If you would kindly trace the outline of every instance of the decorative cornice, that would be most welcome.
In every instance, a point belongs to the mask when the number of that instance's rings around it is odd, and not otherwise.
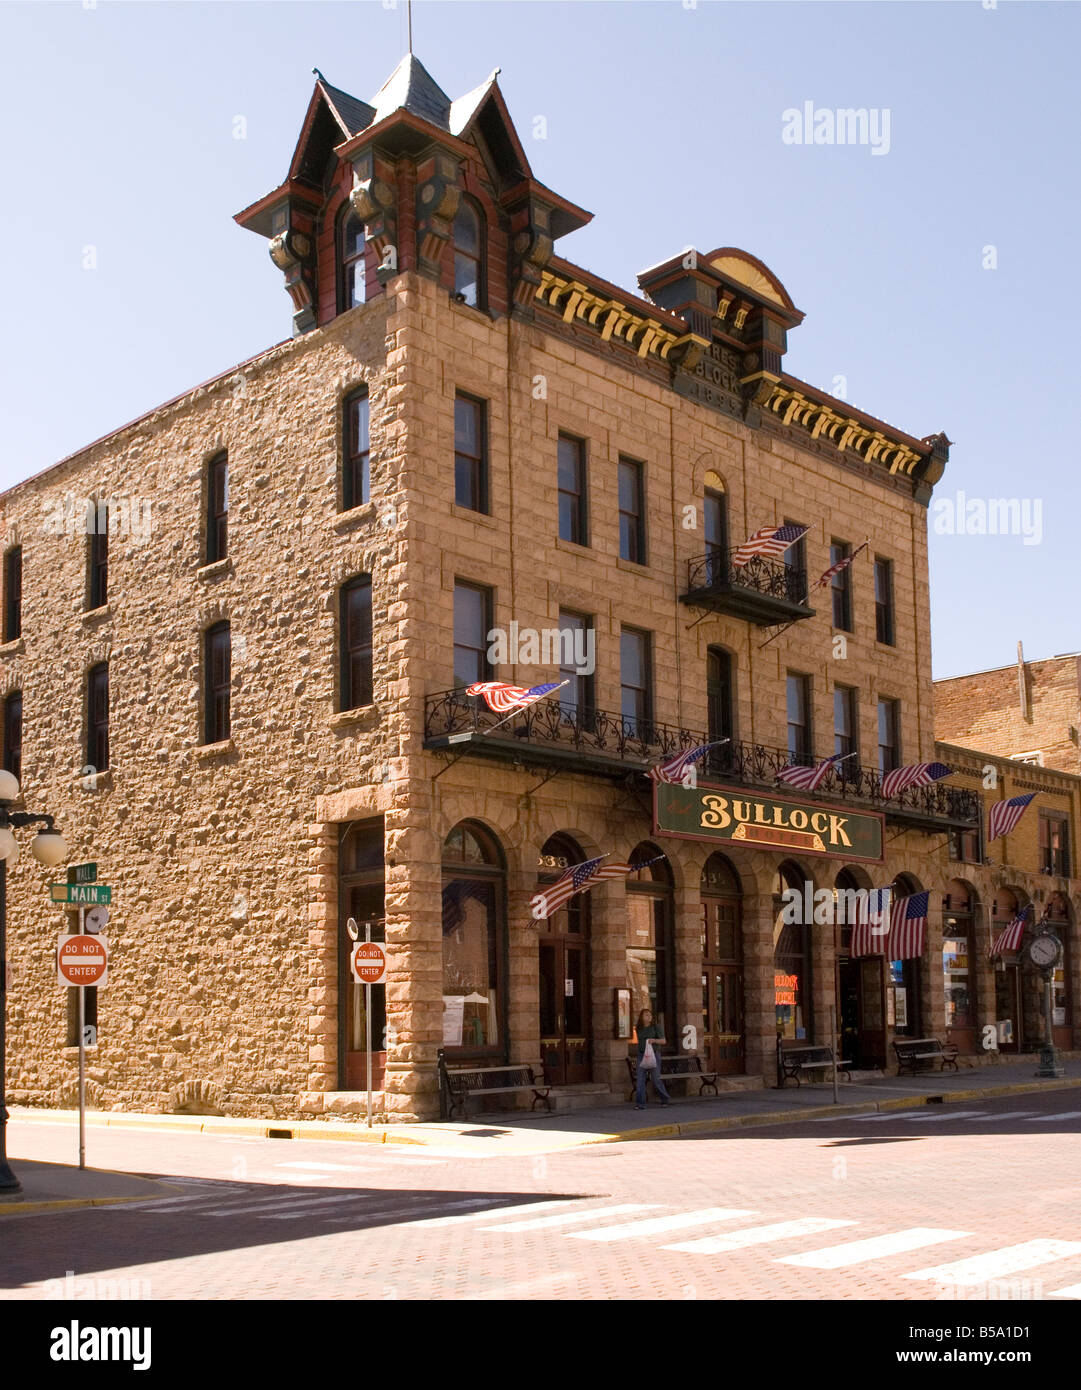
[[[624,303],[596,292],[583,282],[543,269],[540,274],[541,281],[536,299],[561,315],[563,321],[569,324],[581,321],[598,330],[601,342],[620,341],[642,358],[652,356],[666,362],[689,367],[704,348],[709,346],[708,340],[694,333],[678,334],[657,321],[632,310]]]

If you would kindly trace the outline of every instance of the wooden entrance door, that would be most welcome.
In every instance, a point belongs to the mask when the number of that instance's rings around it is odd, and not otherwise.
[[[744,1036],[742,1010],[742,986],[739,968],[733,965],[706,965],[703,970],[703,1016],[706,1027],[703,1042],[704,1059],[708,1069],[724,1075],[743,1073],[744,1067]]]
[[[995,1019],[999,1034],[998,1041],[998,1050],[1003,1053],[1018,1053],[1021,1047],[1023,1027],[1021,984],[1019,966],[1009,964],[995,970]]]
[[[886,1022],[885,1017],[883,960],[879,957],[841,958],[838,964],[838,987],[841,1041],[841,1057],[857,1068],[883,1067],[886,1063]]]
[[[367,1090],[365,987],[354,981],[348,963],[353,943],[348,939],[343,921],[341,928],[346,957],[342,973],[342,996],[345,1002],[343,1062],[345,1090]],[[386,1063],[386,1030],[385,985],[371,986],[372,1090],[382,1090]],[[370,888],[356,887],[346,893],[350,908],[346,915],[358,921],[360,940],[365,938],[365,921],[371,920],[371,939],[382,943],[386,940],[383,917],[371,919],[364,916],[365,907],[370,907],[372,895]]]
[[[545,1080],[554,1085],[573,1084],[591,1081],[589,1035],[589,985],[588,946],[581,938],[547,935],[540,941],[540,1015],[541,1049]]]

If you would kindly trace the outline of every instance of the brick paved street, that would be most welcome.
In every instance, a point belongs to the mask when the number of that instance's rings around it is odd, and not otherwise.
[[[1070,1090],[725,1132],[715,1136],[618,1143],[525,1157],[474,1156],[434,1148],[229,1138],[111,1128],[91,1132],[90,1164],[164,1177],[176,1190],[161,1198],[124,1206],[4,1218],[0,1281],[4,1299],[56,1297],[56,1279],[134,1280],[153,1299],[209,1298],[452,1299],[1075,1299],[1081,1296],[1081,1092]],[[13,1156],[47,1160],[71,1159],[72,1129],[19,1118],[10,1125]]]

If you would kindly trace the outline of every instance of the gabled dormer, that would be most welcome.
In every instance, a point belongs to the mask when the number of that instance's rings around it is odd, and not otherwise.
[[[401,271],[414,270],[439,281],[455,299],[494,316],[530,306],[556,239],[586,224],[592,216],[536,181],[500,91],[497,70],[467,95],[452,101],[412,53],[402,60],[369,105],[330,85],[319,73],[285,183],[235,217],[241,225],[269,238],[271,259],[283,270],[294,307],[294,334],[303,333],[380,294],[385,283]]]

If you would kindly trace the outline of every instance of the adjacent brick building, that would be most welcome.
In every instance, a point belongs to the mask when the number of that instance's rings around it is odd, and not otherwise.
[[[357,1111],[365,1081],[363,996],[348,974],[350,916],[387,942],[392,978],[374,1004],[378,1106],[390,1118],[427,1118],[438,1112],[437,1059],[542,1068],[565,1105],[625,1091],[629,1016],[651,1005],[672,1046],[694,1051],[737,1086],[773,1079],[776,1041],[827,1041],[832,1009],[855,1064],[885,1064],[891,1036],[942,1030],[945,1019],[941,902],[933,890],[922,960],[851,959],[849,926],[784,920],[785,887],[940,889],[947,871],[943,836],[975,826],[979,798],[945,782],[883,799],[880,770],[934,757],[925,507],[948,459],[945,436],[914,437],[836,400],[784,371],[787,335],[803,318],[774,272],[744,251],[684,252],[643,273],[633,294],[556,255],[554,245],[590,215],[534,178],[494,77],[453,103],[410,56],[368,105],[318,79],[286,181],[236,219],[267,239],[294,306],[294,336],[5,493],[4,760],[19,764],[28,806],[54,812],[74,850],[114,886],[111,985],[101,994],[93,1096],[104,1106],[284,1115]],[[35,869],[19,864],[8,883],[16,986],[9,1000],[12,1099],[48,1105],[72,1093],[71,1027],[51,960],[58,920]],[[538,921],[530,899],[569,865],[602,854],[637,867]],[[708,738],[719,743],[699,768],[702,787],[670,790],[665,833],[655,826],[649,767]],[[464,687],[483,679],[567,685],[504,723]],[[789,522],[808,528],[784,555],[737,565],[734,551],[752,532]],[[813,793],[775,786],[777,770],[835,753],[854,754]],[[702,796],[725,799],[728,836]],[[823,588],[816,579],[871,539]]]

